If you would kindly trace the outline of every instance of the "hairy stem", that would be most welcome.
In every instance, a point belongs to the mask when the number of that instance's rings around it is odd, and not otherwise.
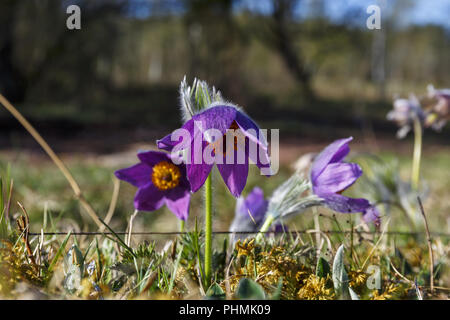
[[[414,148],[412,168],[411,183],[413,191],[417,191],[419,186],[420,170],[421,153],[422,147],[422,127],[419,119],[415,116],[414,123]]]
[[[205,280],[206,288],[208,287],[211,281],[212,263],[212,176],[211,178],[212,173],[210,173],[205,183],[205,255],[204,259],[205,263]]]
[[[270,227],[275,219],[274,218],[271,214],[269,214],[266,219],[259,232],[256,238],[256,241],[261,241],[262,238],[264,233],[267,232]]]
[[[185,225],[185,221],[180,219],[179,222],[180,232],[184,232]]]

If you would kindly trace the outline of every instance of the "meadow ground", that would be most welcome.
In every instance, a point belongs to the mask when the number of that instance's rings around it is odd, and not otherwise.
[[[239,278],[246,277],[253,279],[264,288],[266,296],[275,295],[280,281],[282,299],[320,299],[337,298],[330,288],[330,275],[318,277],[315,253],[318,249],[331,266],[337,249],[343,243],[346,249],[346,266],[352,286],[360,297],[366,299],[417,299],[414,280],[425,297],[442,298],[448,297],[450,282],[448,266],[450,224],[448,212],[450,208],[450,150],[448,146],[430,144],[424,147],[421,174],[425,192],[423,202],[432,236],[434,256],[435,291],[430,294],[429,257],[425,227],[420,223],[414,228],[402,212],[394,206],[384,215],[381,229],[385,234],[365,234],[358,224],[361,220],[358,215],[333,214],[325,209],[309,210],[285,222],[290,231],[299,231],[299,234],[268,237],[261,247],[247,243],[238,243],[234,252],[227,241],[228,236],[219,234],[215,236],[215,259],[216,281],[228,298],[236,297]],[[202,253],[195,245],[195,239],[202,236],[203,215],[202,194],[195,194],[191,203],[191,212],[185,230],[193,232],[183,236],[169,235],[134,235],[124,241],[138,253],[139,259],[134,259],[110,237],[86,235],[73,236],[65,243],[65,232],[96,230],[95,226],[76,200],[67,182],[55,166],[41,151],[13,150],[1,151],[0,172],[4,178],[9,166],[9,176],[15,181],[10,215],[15,219],[21,215],[21,209],[15,204],[18,200],[26,209],[30,218],[30,233],[61,232],[61,235],[29,236],[30,246],[44,267],[35,271],[26,255],[20,258],[20,247],[25,253],[26,245],[22,246],[18,231],[10,240],[14,240],[18,263],[26,264],[17,270],[17,282],[36,288],[30,291],[3,284],[2,295],[19,297],[25,295],[41,298],[57,296],[91,298],[107,297],[111,298],[128,297],[199,298],[206,292],[198,278],[200,270],[197,262]],[[87,200],[103,219],[110,208],[114,186],[114,170],[136,163],[136,150],[155,149],[152,144],[136,143],[114,153],[100,154],[93,152],[63,153],[62,157],[80,185]],[[308,143],[291,139],[280,144],[280,173],[269,178],[260,175],[252,166],[244,195],[257,185],[264,190],[266,197],[293,172],[293,165],[300,156],[310,152],[318,152],[328,142]],[[363,168],[369,152],[374,153],[385,163],[398,163],[399,176],[408,181],[411,164],[411,145],[409,141],[381,140],[362,143],[356,136],[351,155]],[[133,232],[179,231],[177,218],[165,207],[155,212],[137,214],[133,222]],[[226,232],[234,216],[235,199],[230,195],[221,179],[216,178],[214,194],[215,211],[214,230]],[[114,212],[109,224],[114,231],[127,231],[132,213],[135,188],[121,182]],[[382,285],[379,290],[370,290],[364,287],[368,265],[382,266]],[[77,278],[70,273],[71,265],[66,262],[68,255],[76,255],[75,244],[85,266],[89,263],[96,276],[84,271]],[[350,195],[363,191],[366,181],[361,180],[348,191]],[[315,229],[314,214],[323,235],[303,231]],[[396,231],[418,233],[414,234],[390,234]],[[57,262],[58,252],[67,257]],[[87,278],[92,280],[90,284],[83,283]],[[55,258],[55,264],[48,270]]]
[[[0,298],[59,299],[249,299],[448,299],[450,292],[449,252],[450,248],[450,157],[449,94],[449,31],[441,1],[398,1],[378,9],[381,29],[369,29],[367,1],[343,1],[336,8],[335,1],[267,0],[261,9],[248,0],[180,1],[104,0],[93,6],[90,1],[77,1],[79,14],[69,14],[60,1],[0,1],[0,210]],[[234,174],[243,167],[232,166],[227,188],[216,169],[201,189],[191,195],[189,220],[183,226],[172,212],[185,216],[188,192],[203,179],[189,175],[187,185],[171,164],[161,160],[145,173],[146,190],[157,187],[134,203],[136,188],[116,178],[113,172],[137,163],[136,152],[155,148],[155,141],[172,131],[215,101],[221,104],[226,101],[243,107],[245,115],[222,106],[205,112],[212,127],[223,121],[222,125],[232,127],[249,117],[261,128],[280,128],[280,172],[271,178],[263,177],[253,165],[246,180]],[[282,216],[285,228],[279,234],[250,234],[248,240],[235,242],[236,236],[227,234],[237,211],[260,211],[258,224],[249,214],[236,216],[257,232],[265,222]],[[310,153],[317,153],[333,141],[351,136],[351,153],[342,161],[358,163],[365,173],[361,177],[358,165],[335,163],[346,147],[336,152],[314,178],[309,175]],[[245,181],[243,196],[249,197],[256,186],[263,190],[268,206],[260,196],[250,201],[261,210],[235,209],[237,201],[230,193],[238,194]],[[76,181],[47,157],[52,155],[26,121],[32,124],[71,171]],[[134,206],[151,210],[163,203],[155,199],[163,194],[178,203],[169,210],[165,206],[153,212],[136,212]],[[364,220],[363,215],[337,212],[364,211],[364,218],[381,216],[381,225]],[[68,20],[79,19],[81,29],[70,29]],[[399,130],[412,129],[403,140],[395,138]],[[303,178],[293,170],[301,165]],[[184,228],[184,232],[167,234]]]

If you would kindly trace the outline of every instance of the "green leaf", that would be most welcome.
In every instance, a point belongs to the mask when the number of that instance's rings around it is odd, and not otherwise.
[[[3,188],[3,184],[1,176],[0,179],[0,213],[3,217],[4,203]]]
[[[95,240],[96,244],[96,249],[98,265],[98,272],[99,278],[102,273],[103,266],[102,262],[100,249],[98,244],[98,240],[96,236]]]
[[[270,298],[272,300],[280,300],[282,292],[283,284],[283,277],[280,277],[277,287]]]
[[[172,291],[176,276],[177,271],[179,267],[180,262],[182,255],[184,247],[184,245],[182,245],[180,250],[179,251],[177,258],[175,262],[173,271],[170,282],[168,291],[169,293]]]
[[[116,292],[120,290],[127,281],[127,276],[123,274],[111,280],[111,284],[110,284],[112,291],[114,291]]]
[[[134,274],[135,274],[136,270],[133,264],[129,262],[126,263],[118,262],[110,266],[110,269],[114,271],[116,271],[122,275],[130,276]]]
[[[206,299],[211,300],[224,300],[225,298],[225,293],[221,287],[216,283],[213,283],[209,288],[206,293]]]
[[[59,257],[60,257],[66,246],[71,234],[71,231],[69,231],[67,235],[63,241],[56,254],[54,258],[48,268],[48,272],[51,272],[57,261]]]
[[[112,228],[101,219],[99,217],[100,222],[109,230],[118,241],[117,243],[123,247],[126,250],[135,258],[137,258],[136,254],[133,251],[121,238]]]
[[[236,296],[238,299],[245,300],[264,300],[265,298],[265,293],[262,287],[254,281],[248,278],[244,278],[240,280],[238,287],[236,291]]]
[[[413,270],[411,265],[408,262],[402,253],[398,248],[395,248],[395,255],[400,261],[400,272],[405,275],[408,275],[413,274]]]
[[[419,300],[423,300],[423,296],[421,291],[420,290],[417,280],[417,278],[415,278],[415,289],[418,301]]]
[[[336,296],[342,299],[350,299],[348,287],[348,276],[345,270],[344,261],[344,247],[342,244],[338,249],[335,256],[333,264],[333,270],[332,277]]]
[[[7,234],[7,222],[5,216],[5,210],[3,192],[3,186],[2,179],[0,176],[0,238],[6,238]]]
[[[318,260],[316,268],[316,276],[320,277],[321,278],[326,278],[328,274],[331,274],[330,266],[328,262],[322,257],[321,256]]]

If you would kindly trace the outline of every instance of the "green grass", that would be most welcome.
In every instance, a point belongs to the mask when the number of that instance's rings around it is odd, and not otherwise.
[[[31,250],[41,247],[36,257],[38,266],[34,266],[27,257],[24,237],[16,229],[14,219],[22,214],[15,201],[20,201],[28,211],[30,218],[30,231],[64,232],[96,229],[89,217],[84,214],[63,177],[53,164],[44,157],[20,152],[17,156],[4,154],[0,161],[0,174],[4,190],[0,203],[4,208],[7,197],[8,173],[14,184],[10,221],[1,218],[0,273],[0,297],[21,297],[14,289],[17,282],[37,289],[40,294],[33,298],[51,297],[95,299],[102,298],[202,298],[208,288],[203,288],[199,277],[202,273],[204,243],[202,230],[203,204],[202,192],[193,195],[190,218],[185,226],[189,233],[182,236],[135,236],[130,243],[133,253],[122,248],[114,236],[67,236],[61,235],[29,236]],[[341,234],[331,232],[338,230],[350,231],[361,220],[359,215],[335,214],[321,207],[319,221],[323,234],[318,239],[315,234],[307,233],[269,237],[259,244],[244,242],[233,248],[224,235],[214,235],[213,274],[216,283],[209,291],[210,298],[226,297],[243,298],[253,295],[286,299],[335,299],[342,289],[333,289],[332,274],[319,271],[315,254],[318,243],[328,267],[320,263],[320,269],[331,269],[338,248],[342,243],[345,247],[343,262],[354,292],[362,299],[418,299],[413,283],[416,279],[425,298],[446,298],[450,284],[450,275],[447,268],[450,238],[433,236],[436,290],[432,295],[429,289],[429,261],[427,243],[423,226],[418,225],[418,235],[368,234],[353,232]],[[113,187],[114,170],[133,164],[132,158],[116,156],[111,157],[72,155],[65,160],[88,200],[103,219],[110,204]],[[441,151],[425,152],[422,164],[422,180],[426,182],[427,192],[423,199],[431,231],[448,233],[448,215],[450,192],[449,154],[444,147]],[[235,202],[216,171],[213,177],[214,230],[227,230],[234,215]],[[134,222],[134,231],[177,231],[179,226],[176,218],[165,207],[155,212],[140,212]],[[125,231],[132,213],[135,188],[122,182],[117,205],[110,226],[116,231]],[[268,198],[278,185],[287,179],[293,170],[285,163],[277,175],[269,178],[262,176],[252,165],[244,196],[255,186],[261,187]],[[384,163],[398,161],[398,175],[408,181],[411,165],[409,156],[383,150],[379,155]],[[412,231],[400,209],[392,208],[388,216],[383,217],[384,224],[390,218],[388,231]],[[312,210],[285,221],[290,231],[314,229]],[[367,268],[372,265],[382,268],[381,290],[371,290],[357,281],[367,281]],[[365,192],[366,180],[360,180],[347,192],[355,197]],[[365,157],[357,157],[353,159],[364,166]],[[5,277],[14,279],[5,284]],[[254,282],[239,281],[244,278]]]
[[[14,182],[14,198],[12,202],[21,201],[29,213],[33,231],[37,231],[41,228],[45,208],[52,216],[75,220],[78,224],[94,227],[89,217],[83,213],[64,177],[50,161],[42,156],[21,153],[14,157],[5,155],[0,158],[0,177],[6,177],[8,163],[10,167],[10,175]],[[80,185],[87,199],[103,219],[110,204],[113,188],[114,170],[131,165],[136,160],[120,159],[109,161],[101,157],[89,156],[85,158],[76,155],[66,159],[67,165]],[[428,190],[425,208],[430,218],[431,230],[438,232],[448,232],[448,225],[446,220],[450,204],[450,173],[448,169],[450,154],[445,151],[425,153],[420,174]],[[235,200],[228,191],[218,172],[214,169],[214,201],[215,209],[214,230],[226,230],[234,216]],[[158,211],[147,213],[143,212],[138,214],[139,228],[148,231],[155,230],[178,231],[178,222],[171,212],[164,207]],[[125,230],[130,216],[133,212],[133,199],[136,189],[131,185],[121,182],[117,206],[112,221],[115,230]],[[280,183],[288,178],[292,171],[288,166],[284,164],[277,175],[269,178],[262,176],[254,166],[250,167],[249,178],[243,194],[247,194],[256,186],[262,187],[267,198]],[[399,174],[405,181],[409,178],[411,162],[407,155],[396,154],[390,151],[384,151],[379,155],[385,162],[398,161]],[[195,217],[203,218],[203,196],[201,191],[193,195],[190,218],[187,224],[188,228],[192,228]],[[299,228],[311,228],[312,212],[307,212],[291,222]],[[360,181],[348,193],[357,197]],[[395,223],[401,228],[406,223],[400,220]],[[340,215],[338,219],[347,220],[347,215]]]

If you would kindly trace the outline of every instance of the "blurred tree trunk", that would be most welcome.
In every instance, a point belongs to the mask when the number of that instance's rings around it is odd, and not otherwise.
[[[246,90],[242,88],[246,85],[241,78],[243,47],[245,44],[243,33],[239,29],[233,16],[233,4],[236,0],[185,0],[185,7],[187,10],[185,17],[186,30],[190,49],[190,65],[188,77],[191,79],[195,77],[206,80],[217,87],[229,97],[237,100],[242,101],[242,95]]]
[[[385,89],[386,85],[385,72],[385,58],[386,40],[386,36],[385,31],[383,28],[379,30],[372,30],[373,34],[372,46],[371,63],[371,73],[373,82],[377,85],[378,90],[378,94],[381,99],[384,99],[386,90]]]
[[[84,96],[89,100],[92,96],[93,88],[103,89],[109,85],[109,76],[100,74],[99,67],[100,63],[113,59],[114,49],[118,39],[119,19],[123,16],[126,0],[105,0],[99,1],[81,0],[77,2],[82,12],[82,30],[69,30],[66,26],[67,12],[60,0],[35,1],[21,0],[0,0],[0,91],[14,102],[22,102],[29,98],[36,102],[60,100],[64,102],[68,99],[79,100]]]
[[[268,37],[268,44],[278,51],[288,69],[299,83],[303,94],[309,99],[314,98],[314,94],[311,85],[311,75],[305,66],[300,52],[298,53],[299,49],[294,47],[294,37],[289,29],[289,24],[293,23],[292,21],[292,17],[294,9],[298,4],[298,0],[273,0],[273,7],[272,18],[273,22],[271,25],[272,36]]]
[[[386,44],[386,27],[382,18],[381,29],[371,31],[373,34],[371,51],[371,69],[372,81],[377,85],[379,98],[384,99],[386,94],[386,81],[385,66]],[[381,7],[383,13],[386,7],[386,4],[384,0],[378,0],[377,5]]]
[[[0,4],[0,30],[1,28],[0,37],[0,92],[9,98],[13,102],[20,102],[24,100],[26,89],[26,82],[24,77],[20,71],[14,60],[13,48],[14,44],[14,37],[15,13],[19,2],[15,0],[3,0]]]

